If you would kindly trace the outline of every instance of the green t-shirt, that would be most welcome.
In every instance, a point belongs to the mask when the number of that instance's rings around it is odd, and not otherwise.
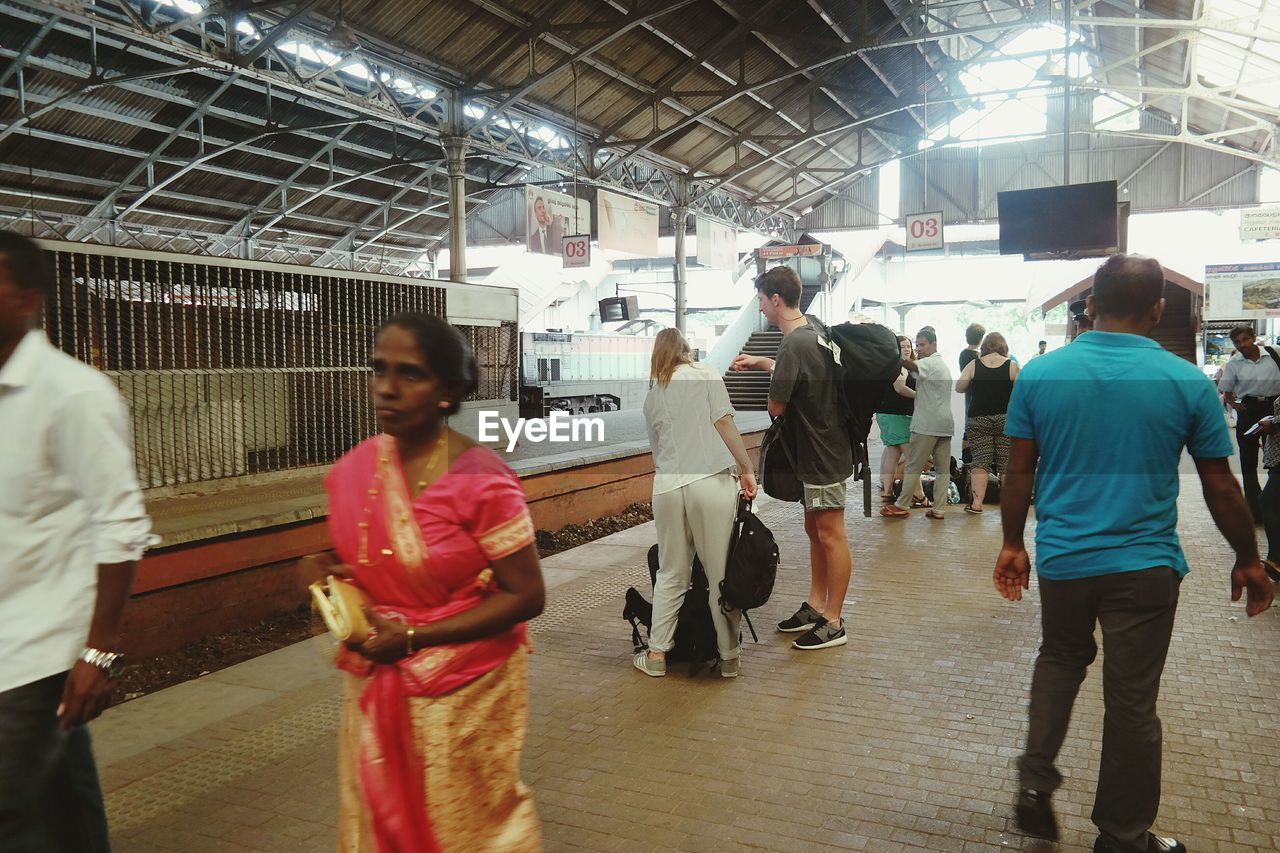
[[[784,337],[778,351],[769,392],[769,399],[788,404],[783,436],[795,453],[797,474],[801,482],[815,486],[842,483],[853,473],[852,452],[841,411],[836,381],[837,364],[827,328],[816,318],[806,315],[809,325],[797,329]]]

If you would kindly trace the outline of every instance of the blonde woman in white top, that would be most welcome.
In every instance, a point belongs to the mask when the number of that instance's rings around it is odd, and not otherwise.
[[[734,413],[722,377],[710,367],[693,362],[689,346],[677,329],[666,329],[657,334],[651,364],[651,386],[643,407],[655,464],[653,507],[659,550],[659,568],[655,585],[649,650],[635,655],[634,666],[654,678],[666,675],[665,654],[672,648],[678,612],[689,585],[695,553],[702,560],[711,592],[709,605],[716,629],[721,675],[735,678],[739,669],[739,613],[724,614],[717,603],[719,584],[723,578],[739,490],[754,500],[757,485],[752,466],[733,418]]]

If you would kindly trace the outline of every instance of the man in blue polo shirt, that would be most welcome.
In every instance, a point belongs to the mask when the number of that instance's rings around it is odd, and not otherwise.
[[[1092,819],[1099,830],[1094,853],[1186,853],[1182,843],[1150,834],[1160,800],[1161,730],[1156,704],[1182,579],[1189,570],[1176,533],[1179,462],[1184,446],[1193,458],[1212,517],[1236,554],[1231,577],[1233,601],[1248,589],[1247,612],[1251,617],[1269,608],[1273,591],[1260,562],[1248,508],[1228,461],[1232,448],[1214,387],[1194,366],[1169,353],[1148,337],[1163,313],[1164,272],[1157,260],[1116,254],[1098,269],[1087,307],[1095,328],[1065,347],[1028,362],[1015,385],[1005,425],[1013,445],[1001,496],[1004,542],[994,573],[995,586],[1006,599],[1018,601],[1029,584],[1030,563],[1023,537],[1034,477],[1037,521],[1036,541],[1043,638],[1032,679],[1027,747],[1019,762],[1020,792],[1016,808],[1017,824],[1026,833],[1055,840],[1059,832],[1049,799],[1062,780],[1053,764],[1065,737],[1076,693],[1096,653],[1094,626],[1100,623],[1106,652],[1103,677],[1105,711],[1101,762]]]

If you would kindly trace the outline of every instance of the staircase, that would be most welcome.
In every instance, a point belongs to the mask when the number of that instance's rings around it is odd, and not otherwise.
[[[768,392],[771,376],[767,371],[748,371],[740,372],[730,371],[725,374],[724,379],[732,403],[736,411],[763,411],[767,409]],[[781,331],[771,326],[768,330],[752,334],[742,349],[742,354],[759,355],[775,359],[783,337]],[[803,287],[800,303],[801,310],[805,312],[821,289],[818,285]]]
[[[767,409],[768,392],[771,376],[769,372],[761,370],[738,372],[730,371],[725,374],[724,379],[731,403],[737,411],[763,411]],[[780,330],[772,327],[764,332],[754,332],[743,347],[742,354],[757,355],[775,358],[783,336]]]

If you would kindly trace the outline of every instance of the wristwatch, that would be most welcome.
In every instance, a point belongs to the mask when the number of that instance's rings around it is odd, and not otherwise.
[[[86,662],[103,670],[106,675],[113,678],[119,675],[124,666],[125,658],[123,654],[99,650],[87,646],[79,656],[79,660]]]

